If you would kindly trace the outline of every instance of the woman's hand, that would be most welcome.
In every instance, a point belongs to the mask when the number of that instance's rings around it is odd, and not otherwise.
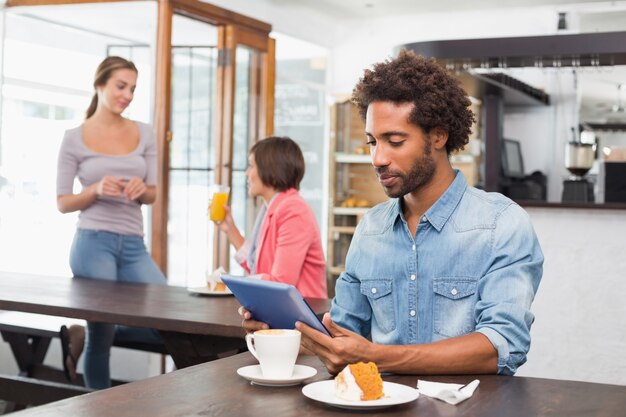
[[[244,239],[239,230],[235,225],[234,220],[232,216],[230,207],[224,204],[225,215],[223,221],[214,221],[219,230],[226,234],[229,241],[234,247],[238,251],[244,243]]]
[[[223,220],[214,222],[218,227],[221,231],[227,234],[231,231],[237,229],[232,216],[230,207],[226,205],[223,206],[225,213]]]
[[[123,192],[127,199],[131,201],[137,200],[145,193],[147,189],[146,185],[142,179],[138,177],[133,177],[126,182],[124,187]]]
[[[96,183],[95,189],[95,193],[99,196],[110,196],[114,197],[121,196],[124,191],[126,185],[122,177],[116,177],[105,175],[100,181]]]

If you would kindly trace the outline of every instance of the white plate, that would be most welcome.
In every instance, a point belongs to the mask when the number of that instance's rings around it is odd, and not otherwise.
[[[200,287],[187,287],[187,291],[194,294],[206,295],[219,296],[228,296],[233,295],[231,291],[230,291],[227,287],[225,291],[216,291],[210,290],[208,286],[202,286]]]
[[[295,364],[292,377],[276,379],[274,378],[267,378],[262,375],[260,365],[255,365],[243,367],[237,370],[237,374],[257,385],[272,386],[288,386],[297,385],[303,381],[316,375],[317,371],[316,369],[308,366]]]
[[[349,401],[341,399],[335,395],[334,388],[334,380],[326,380],[309,384],[303,387],[302,391],[305,396],[311,399],[325,403],[329,405],[341,408],[356,410],[385,408],[414,401],[419,397],[419,392],[415,389],[405,385],[383,381],[383,387],[384,397],[376,400],[362,401]]]

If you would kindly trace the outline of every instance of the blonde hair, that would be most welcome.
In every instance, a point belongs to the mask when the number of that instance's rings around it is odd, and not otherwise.
[[[109,56],[102,61],[98,66],[95,73],[93,86],[95,90],[99,86],[105,85],[114,71],[121,69],[129,69],[137,73],[138,73],[137,69],[133,62],[118,56]],[[93,96],[90,104],[87,110],[85,119],[89,118],[95,113],[98,103],[98,96],[96,91]]]

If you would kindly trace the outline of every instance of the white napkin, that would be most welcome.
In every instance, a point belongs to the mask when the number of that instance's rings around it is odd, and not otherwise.
[[[220,276],[221,274],[225,274],[226,272],[223,267],[220,266],[210,274],[207,271],[206,277],[206,281],[208,286],[211,291],[213,291],[217,285],[217,284],[222,282],[222,280]]]
[[[450,404],[455,405],[471,397],[481,381],[477,379],[466,385],[460,384],[434,382],[419,380],[417,381],[417,388],[420,393],[426,396],[436,398],[446,402]]]

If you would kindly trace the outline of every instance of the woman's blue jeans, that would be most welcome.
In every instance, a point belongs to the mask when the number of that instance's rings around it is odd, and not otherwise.
[[[124,235],[110,232],[85,229],[77,229],[73,242],[70,255],[70,265],[74,276],[123,282],[166,284],[166,279],[147,251],[142,236]],[[107,388],[111,386],[109,363],[111,347],[114,339],[127,342],[163,343],[159,333],[152,329],[138,328],[101,323],[88,322],[85,346],[84,373],[86,387],[97,389]]]

